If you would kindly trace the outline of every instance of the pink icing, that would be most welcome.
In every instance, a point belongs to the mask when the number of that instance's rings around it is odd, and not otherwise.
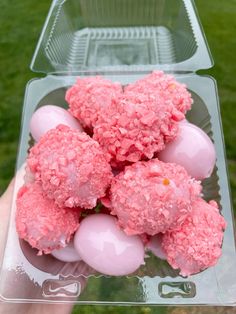
[[[101,214],[95,214],[87,217],[82,221],[80,227],[76,233],[74,239],[74,246],[83,260],[90,266],[96,270],[104,274],[118,276],[130,274],[139,268],[141,264],[144,264],[144,246],[139,236],[127,236],[117,225],[117,219],[109,215]]]
[[[63,248],[58,249],[51,252],[51,255],[57,259],[64,262],[77,262],[81,260],[81,259],[78,253],[75,249],[73,243],[73,239],[70,243]]]
[[[79,122],[66,110],[58,106],[50,105],[45,105],[34,112],[30,121],[30,130],[33,138],[37,141],[49,130],[56,127],[57,125],[62,124],[66,125],[72,128],[80,130],[82,132],[83,130]]]
[[[210,176],[214,168],[215,163],[216,159],[216,154],[215,150],[214,145],[211,140],[206,133],[196,126],[190,123],[181,123],[179,126],[180,131],[178,135],[172,142],[167,144],[164,150],[157,155],[159,159],[165,162],[173,162],[182,165],[188,172],[191,176],[197,179],[201,180]]]

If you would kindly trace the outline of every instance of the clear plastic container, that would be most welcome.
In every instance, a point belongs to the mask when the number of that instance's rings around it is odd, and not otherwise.
[[[57,0],[52,6],[45,24],[44,28],[31,64],[31,69],[37,72],[70,74],[81,71],[91,72],[112,71],[142,71],[146,72],[157,68],[167,71],[192,71],[212,67],[212,60],[196,12],[193,2],[189,0],[82,0]]]
[[[193,2],[189,0],[59,0],[53,2],[35,53],[31,65],[32,70],[47,73],[46,77],[30,81],[26,89],[22,122],[22,127],[17,164],[17,169],[21,168],[25,161],[31,142],[29,131],[29,122],[32,114],[37,108],[46,104],[53,104],[65,107],[65,90],[74,83],[77,75],[83,76],[101,74],[114,81],[119,81],[125,85],[138,79],[153,70],[162,69],[173,74],[177,80],[186,84],[194,99],[193,109],[188,113],[188,120],[202,128],[213,140],[216,148],[217,160],[215,169],[211,177],[203,182],[205,199],[213,199],[217,201],[227,222],[227,228],[224,235],[223,253],[217,265],[187,278],[182,277],[166,263],[152,256],[146,260],[146,264],[135,273],[129,276],[117,277],[98,275],[83,262],[75,263],[62,263],[49,256],[37,256],[37,251],[18,239],[15,227],[15,201],[17,190],[22,183],[22,175],[17,175],[6,247],[1,268],[0,289],[1,299],[10,302],[68,302],[82,304],[129,304],[178,305],[183,304],[232,305],[236,304],[236,261],[234,231],[223,139],[216,82],[210,77],[195,75],[196,70],[211,67],[213,63],[197,15]]]

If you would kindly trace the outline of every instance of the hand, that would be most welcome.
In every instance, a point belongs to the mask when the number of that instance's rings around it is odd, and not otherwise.
[[[43,304],[45,303],[38,304],[34,303],[30,304],[4,303],[0,301],[0,314],[55,314],[67,314],[71,313],[74,304]],[[0,199],[0,267],[1,267],[4,250],[6,239],[9,220],[11,204],[12,202],[14,186],[14,179],[13,179],[5,192]],[[37,299],[37,294],[40,290],[37,291],[31,281],[26,278],[19,278],[22,280],[17,280],[14,273],[14,287],[11,283],[11,290],[17,291],[21,290],[27,293],[32,293],[36,294],[35,299]],[[31,295],[33,300],[34,296]]]

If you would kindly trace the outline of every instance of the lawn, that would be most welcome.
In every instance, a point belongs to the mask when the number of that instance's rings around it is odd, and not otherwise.
[[[0,3],[0,107],[0,194],[3,192],[14,173],[14,167],[16,158],[18,141],[20,130],[20,123],[23,98],[25,86],[28,80],[39,75],[30,72],[29,66],[33,52],[50,4],[50,0],[31,1],[33,0],[20,0],[2,1]],[[222,117],[225,139],[233,201],[235,209],[236,201],[236,148],[235,144],[236,136],[236,89],[235,82],[236,64],[235,60],[236,44],[235,30],[236,28],[236,0],[223,1],[219,0],[195,0],[207,38],[215,61],[215,65],[212,69],[205,71],[200,71],[199,73],[207,73],[215,77],[218,83]],[[104,313],[108,314],[119,313],[162,314],[167,313],[172,314],[203,313],[203,308],[169,308],[131,307],[129,308],[96,306],[98,307],[87,306],[83,306],[79,308],[76,306],[73,313]],[[224,313],[223,309],[212,309],[212,313]]]

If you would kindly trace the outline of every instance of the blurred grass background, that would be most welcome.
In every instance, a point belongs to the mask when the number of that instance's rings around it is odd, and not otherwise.
[[[34,1],[30,0],[14,0],[8,1],[0,0],[0,194],[3,192],[14,173],[14,169],[17,151],[23,98],[26,82],[37,75],[29,71],[29,65],[51,1],[47,0]],[[218,85],[227,155],[234,208],[236,204],[236,148],[235,144],[236,136],[236,87],[235,82],[236,64],[235,60],[236,46],[235,32],[236,28],[236,0],[225,1],[217,0],[195,0],[215,63],[214,68],[207,71],[199,71],[211,75],[216,78]],[[236,313],[236,309],[228,308],[178,307],[174,308],[160,307],[131,307],[77,306],[72,313],[104,313],[108,314],[116,313],[165,314],[183,314],[190,313],[194,314],[215,313]]]

